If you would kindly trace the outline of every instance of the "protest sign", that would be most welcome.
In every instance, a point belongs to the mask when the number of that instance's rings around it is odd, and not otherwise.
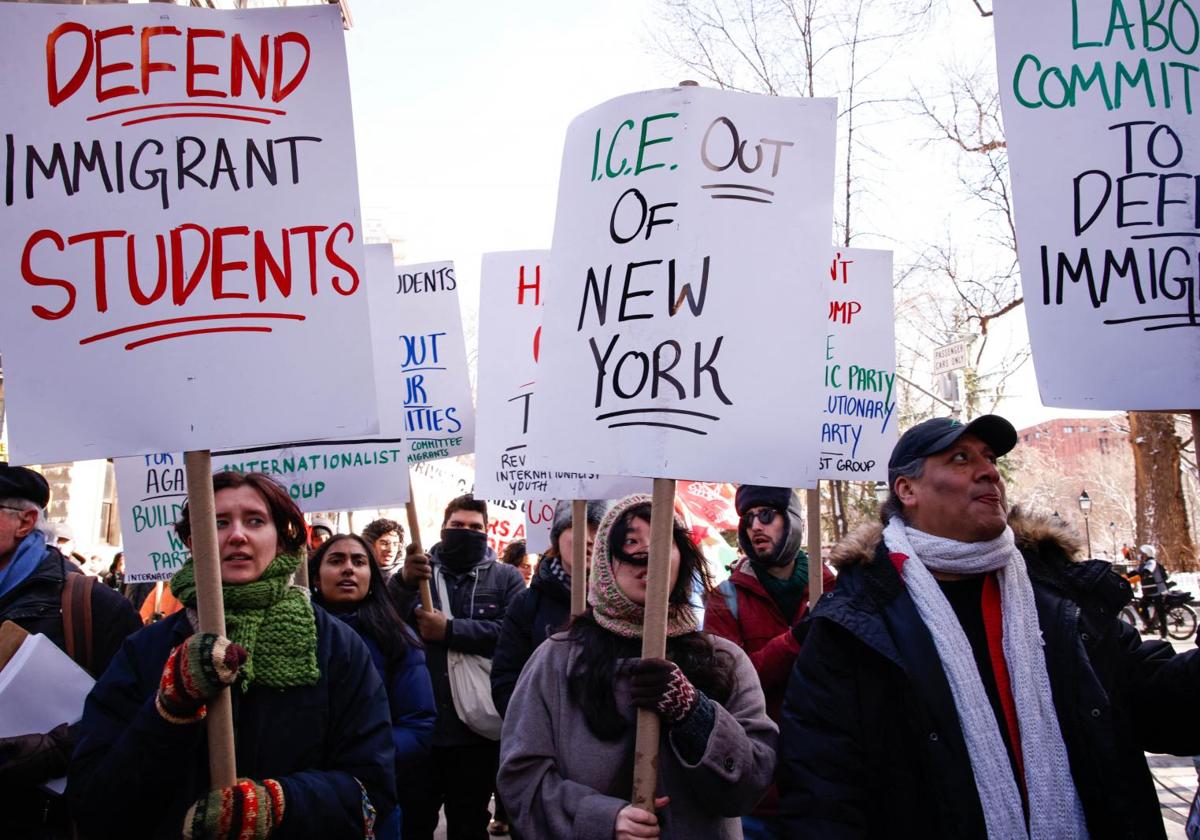
[[[0,318],[13,460],[21,464],[378,433],[377,409],[372,389],[348,389],[335,400],[312,400],[296,411],[297,383],[328,378],[347,370],[370,370],[358,195],[345,50],[340,14],[335,7],[219,13],[161,4],[91,6],[0,4],[0,96],[9,118],[2,146],[5,200],[0,210]]]
[[[819,478],[835,480],[886,480],[888,459],[897,439],[895,349],[891,251],[836,248],[825,274],[829,300],[824,353],[824,396],[820,437]]]
[[[487,544],[499,557],[512,542],[526,540],[527,500],[488,500]]]
[[[650,480],[553,469],[539,456],[536,438],[530,434],[530,417],[539,410],[553,414],[558,408],[552,393],[536,395],[544,295],[548,285],[548,251],[516,251],[483,254],[481,271],[478,349],[476,460],[476,493],[485,498],[521,500],[533,495],[567,499],[612,498],[650,490]]]
[[[998,73],[1013,191],[1025,307],[1041,399],[1047,406],[1095,409],[1179,409],[1200,406],[1200,285],[1198,281],[1200,217],[1196,212],[1196,173],[1200,165],[1192,76],[1200,30],[1195,9],[1187,3],[1047,3],[1036,0],[1013,0],[997,5],[995,17]]]
[[[263,472],[280,483],[303,512],[399,506],[409,499],[408,472],[402,440],[371,440],[306,442],[279,446],[212,452],[212,471]],[[128,581],[135,582],[169,579],[188,558],[188,551],[172,529],[187,496],[181,453],[158,453],[149,455],[118,459],[114,462]]]
[[[819,275],[827,265],[832,211],[835,101],[768,97],[689,87],[626,95],[594,108],[572,121],[565,145],[551,263],[552,291],[546,295],[539,390],[556,395],[556,411],[532,415],[532,431],[556,468],[624,475],[667,476],[799,486],[816,478],[824,314],[812,301],[825,299]]]
[[[684,504],[686,510],[721,530],[736,530],[739,524],[735,504],[736,489],[732,484],[717,482],[677,481],[677,496]]]
[[[455,273],[452,261],[403,266],[394,265],[390,245],[372,245],[365,248],[371,307],[370,322],[375,351],[375,373],[383,435],[404,436],[409,464],[467,454],[474,450],[474,415]]]
[[[542,554],[550,547],[550,537],[554,519],[554,514],[557,500],[551,499],[532,499],[525,502],[525,521],[526,547],[528,552]]]

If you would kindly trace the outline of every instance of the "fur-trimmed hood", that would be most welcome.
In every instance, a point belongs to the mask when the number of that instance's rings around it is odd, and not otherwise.
[[[1014,534],[1017,546],[1026,552],[1041,554],[1045,551],[1060,552],[1074,562],[1083,558],[1084,543],[1076,532],[1060,519],[1050,515],[1027,512],[1015,506],[1010,512],[1008,520]],[[882,537],[883,525],[879,523],[868,523],[853,530],[834,547],[830,556],[830,563],[839,571],[853,566],[870,564],[874,558],[876,548]]]

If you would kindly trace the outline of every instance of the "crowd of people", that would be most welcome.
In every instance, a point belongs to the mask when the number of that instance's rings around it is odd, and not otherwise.
[[[586,506],[587,607],[571,616],[575,531],[569,502],[556,507],[548,547],[535,566],[522,545],[498,557],[487,543],[488,504],[467,494],[449,501],[436,545],[407,547],[402,524],[380,518],[355,535],[304,517],[284,489],[264,474],[217,473],[213,481],[226,635],[199,632],[195,572],[190,560],[140,617],[118,560],[90,586],[46,527],[49,486],[32,470],[0,464],[0,620],[46,636],[97,679],[79,721],[0,739],[0,836],[7,838],[397,838],[431,840],[443,817],[450,840],[482,840],[490,830],[525,840],[667,838],[1149,838],[1166,836],[1145,752],[1200,755],[1200,655],[1147,639],[1118,618],[1132,591],[1107,562],[1084,558],[1080,542],[1059,520],[1010,507],[996,462],[1018,444],[1012,424],[992,414],[965,424],[938,417],[903,433],[889,460],[889,494],[877,522],[862,526],[835,546],[813,609],[800,499],[791,489],[743,484],[736,492],[738,558],[721,584],[678,517],[671,530],[666,657],[641,657],[650,551],[650,497],[636,496]],[[232,702],[237,782],[212,789],[205,721],[210,702],[228,686]],[[653,808],[632,804],[637,711],[655,713],[662,724]],[[193,521],[186,505],[174,528],[190,547]],[[66,775],[65,796],[44,786]],[[305,562],[307,590],[293,582]]]

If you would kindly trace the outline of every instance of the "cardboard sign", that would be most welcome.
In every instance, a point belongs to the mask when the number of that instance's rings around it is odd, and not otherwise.
[[[510,500],[488,500],[488,517],[487,538],[489,547],[495,551],[498,560],[511,542],[526,540],[525,526],[527,502]]]
[[[344,38],[336,7],[220,13],[161,4],[89,6],[2,4],[0,8],[0,97],[8,117],[2,147],[5,200],[0,208],[0,316],[13,461],[31,463],[378,433],[377,407],[371,389],[344,389],[337,400],[310,400],[297,407],[304,383],[331,378],[347,370],[370,370],[358,193]]]
[[[825,274],[829,302],[824,351],[824,396],[820,437],[820,478],[836,480],[886,480],[888,460],[897,440],[895,346],[891,251],[858,249],[836,249]]]
[[[402,439],[301,442],[281,447],[261,447],[212,453],[213,471],[264,472],[280,483],[303,512],[312,512],[398,506],[409,501],[408,468]],[[169,579],[190,556],[187,549],[173,531],[187,495],[182,453],[160,453],[114,460],[127,578],[131,582]]]
[[[390,245],[370,245],[366,249],[371,296],[370,326],[375,349],[375,373],[383,435],[405,437],[409,464],[471,453],[474,449],[474,412],[454,267],[452,261],[395,267]]]
[[[995,22],[999,83],[1011,171],[1025,308],[1041,398],[1047,406],[1095,409],[1193,409],[1200,405],[1200,295],[1195,173],[1200,169],[1200,141],[1196,129],[1195,53],[1200,35],[1194,3],[1047,3],[1036,0],[1012,0],[997,4]]]
[[[677,495],[691,513],[721,530],[737,530],[739,522],[735,506],[736,487],[727,483],[716,482],[678,481],[677,486]]]
[[[835,101],[768,97],[689,87],[625,95],[582,114],[569,127],[564,154],[550,272],[554,286],[546,298],[539,390],[556,395],[556,411],[534,414],[532,429],[555,468],[616,474],[800,486],[813,480],[817,466],[823,325],[821,272],[827,267],[832,213]]]
[[[530,434],[530,417],[541,410],[553,415],[559,405],[552,392],[536,396],[544,295],[548,287],[548,251],[517,251],[483,254],[480,292],[477,396],[479,420],[476,443],[476,493],[490,499],[523,500],[533,496],[573,499],[614,498],[637,492],[651,492],[650,480],[553,469],[539,456],[536,438]]]

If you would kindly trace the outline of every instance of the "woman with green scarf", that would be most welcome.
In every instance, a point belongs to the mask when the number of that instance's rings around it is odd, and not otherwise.
[[[394,763],[388,700],[367,649],[354,631],[309,602],[304,590],[289,585],[307,535],[303,517],[284,489],[265,475],[222,472],[213,477],[219,554],[228,638],[197,632],[195,575],[190,560],[171,579],[171,589],[187,608],[131,636],[88,696],[67,787],[79,827],[87,837],[152,838],[361,838],[371,834],[376,817],[386,817],[395,806]],[[204,703],[231,684],[238,784],[224,789],[210,789]],[[191,525],[186,504],[175,527],[181,539],[190,546]]]

